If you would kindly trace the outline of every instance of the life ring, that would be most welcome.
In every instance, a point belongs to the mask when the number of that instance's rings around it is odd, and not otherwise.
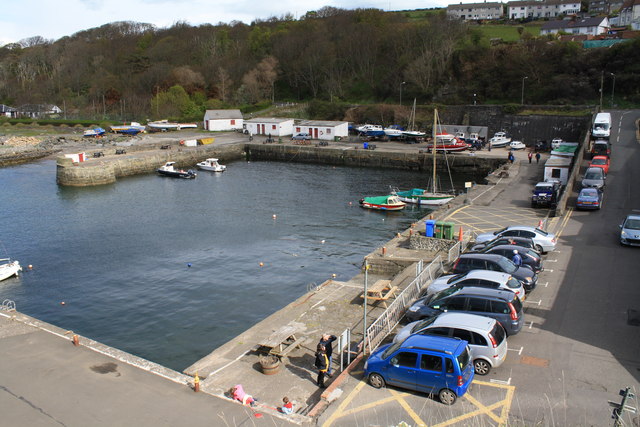
[[[183,140],[181,140],[179,144],[181,145],[185,145],[185,141]]]

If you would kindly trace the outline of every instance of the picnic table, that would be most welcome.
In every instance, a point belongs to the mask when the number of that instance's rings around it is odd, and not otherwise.
[[[281,357],[285,356],[294,349],[302,344],[306,339],[296,336],[304,330],[299,324],[290,324],[281,327],[263,340],[259,342],[259,346],[264,349],[268,349],[267,353]]]
[[[398,290],[398,286],[391,286],[391,280],[386,280],[383,279],[376,281],[373,285],[368,287],[366,297],[367,300],[371,300],[375,302],[381,301],[386,309],[387,306],[386,301],[390,298],[395,296],[395,292]],[[363,299],[365,296],[363,293]]]

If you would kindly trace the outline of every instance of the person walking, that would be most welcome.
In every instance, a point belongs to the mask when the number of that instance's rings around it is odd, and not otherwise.
[[[325,377],[328,367],[329,362],[326,354],[325,347],[321,344],[317,344],[317,350],[315,354],[316,359],[315,360],[315,366],[318,370],[317,385],[321,388],[326,388],[324,381]]]
[[[522,264],[522,258],[518,251],[519,250],[513,250],[513,255],[512,259],[513,263],[517,266],[521,266]]]
[[[337,338],[336,336],[328,334],[323,334],[320,339],[319,343],[325,347],[325,351],[328,359],[328,365],[327,376],[332,379],[332,354],[333,350],[332,348],[332,344]]]
[[[532,162],[533,155],[531,151],[528,154],[528,159],[530,165]]]
[[[537,154],[536,152],[535,159],[536,157],[536,162],[539,163],[541,156],[539,152]]]

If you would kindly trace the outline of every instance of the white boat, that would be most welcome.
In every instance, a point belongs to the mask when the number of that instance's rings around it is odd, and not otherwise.
[[[356,130],[361,133],[363,133],[371,131],[384,131],[383,127],[380,125],[365,124],[358,127],[356,127]]]
[[[179,129],[197,128],[197,124],[195,123],[178,123]]]
[[[511,138],[507,136],[505,132],[496,132],[493,137],[489,140],[489,143],[492,148],[503,147],[510,143],[512,140]]]
[[[415,126],[416,108],[416,99],[414,98],[412,110],[410,115],[409,122],[410,129],[403,131],[404,136],[411,138],[424,138],[427,133],[416,130]]]
[[[227,169],[225,165],[220,165],[217,158],[209,158],[205,160],[196,164],[197,167],[203,170],[211,171],[216,172],[223,172]]]
[[[190,179],[195,179],[197,174],[191,169],[187,171],[179,169],[175,169],[174,164],[175,166],[176,162],[171,161],[164,163],[166,164],[157,169],[157,171],[160,175],[177,178]]]
[[[403,130],[399,127],[396,125],[395,125],[385,128],[384,129],[384,133],[389,137],[395,138],[399,137],[403,135]]]
[[[13,276],[18,276],[20,271],[23,271],[18,261],[12,261],[8,258],[0,259],[0,262],[5,262],[0,265],[0,281],[4,280]]]
[[[146,125],[150,128],[154,130],[168,131],[169,130],[179,130],[180,128],[180,124],[176,123],[170,122],[167,120],[159,120],[161,121],[150,122]]]
[[[512,150],[516,150],[525,149],[526,147],[526,145],[521,141],[511,141],[507,147],[508,149]]]

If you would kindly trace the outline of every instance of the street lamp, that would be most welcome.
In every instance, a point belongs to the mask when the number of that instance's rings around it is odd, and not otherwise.
[[[404,82],[401,82],[400,88],[400,92],[399,103],[401,107],[402,105],[402,89],[404,84],[405,86],[406,82],[402,81]]]
[[[521,97],[521,105],[525,104],[524,103],[524,90],[525,80],[528,79],[528,76],[526,76],[522,78],[522,82]]]
[[[474,92],[473,97],[473,104],[475,107],[476,103],[476,95]]]
[[[602,71],[601,73],[601,77],[600,94],[600,99],[599,108],[600,112],[602,110],[603,100],[603,87],[604,75],[604,71]]]
[[[609,73],[613,78],[612,86],[611,101],[611,107],[615,106],[614,105],[614,99],[615,81],[615,74],[613,73]]]

